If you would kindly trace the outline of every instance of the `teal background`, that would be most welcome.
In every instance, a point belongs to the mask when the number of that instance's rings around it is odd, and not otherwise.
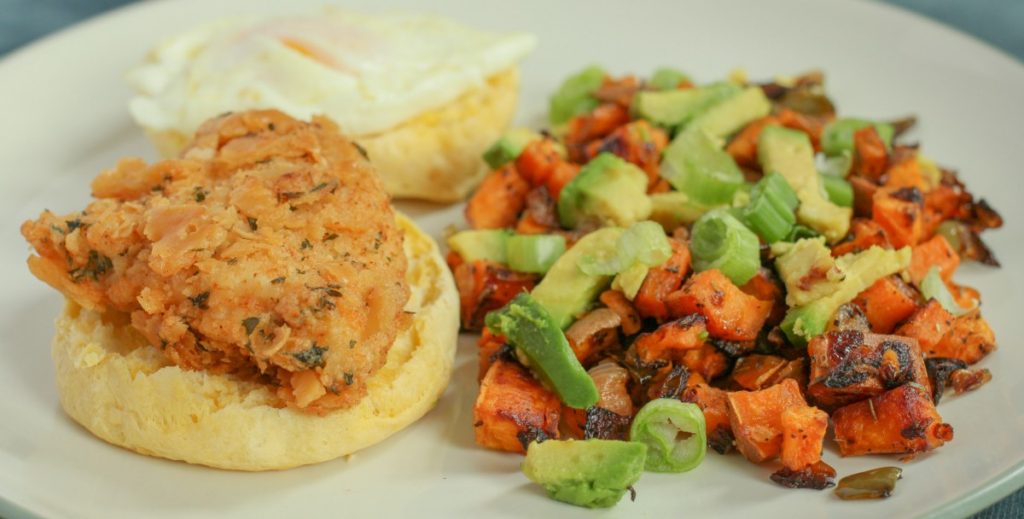
[[[1013,56],[1019,61],[1024,61],[1024,0],[887,0],[884,2],[919,13],[970,34]],[[84,19],[136,0],[0,0],[0,57],[35,39]],[[1024,488],[976,515],[974,519],[1024,519]]]

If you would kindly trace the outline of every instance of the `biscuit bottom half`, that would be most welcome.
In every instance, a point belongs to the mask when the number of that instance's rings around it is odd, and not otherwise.
[[[149,344],[128,325],[127,317],[87,311],[69,300],[57,321],[52,350],[61,405],[69,416],[104,441],[145,454],[220,468],[251,471],[282,469],[334,459],[377,443],[419,419],[435,405],[450,381],[458,334],[458,296],[450,274],[433,240],[402,215],[397,218],[405,234],[404,248],[410,263],[406,274],[412,291],[406,310],[414,313],[413,323],[399,335],[389,351],[385,365],[368,380],[368,395],[355,406],[319,416],[281,406],[271,387],[230,376],[182,370],[168,360],[159,349]]]

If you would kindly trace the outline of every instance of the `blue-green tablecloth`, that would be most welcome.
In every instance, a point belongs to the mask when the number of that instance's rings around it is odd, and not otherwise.
[[[892,4],[899,5],[933,18],[971,34],[1024,61],[1024,0],[886,0]],[[0,0],[0,56],[50,32],[60,29],[88,17],[136,0]],[[1024,518],[1024,488],[977,515],[974,519],[1015,519]]]

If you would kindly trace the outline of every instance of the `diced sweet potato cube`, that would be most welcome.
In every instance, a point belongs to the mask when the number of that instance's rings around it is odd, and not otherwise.
[[[919,308],[896,330],[895,334],[916,339],[922,352],[926,356],[946,356],[936,354],[938,345],[948,333],[952,326],[954,317],[934,299],[928,301],[925,305]]]
[[[884,142],[873,126],[868,126],[854,132],[854,162],[852,168],[855,175],[864,177],[874,180],[878,180],[888,164],[888,152]]]
[[[839,408],[832,415],[834,425],[835,439],[843,456],[870,454],[920,453],[936,448],[953,439],[953,426],[943,423],[927,391],[912,384],[906,384],[874,397]]]
[[[731,374],[732,380],[741,388],[752,391],[761,389],[769,385],[774,380],[775,376],[788,362],[783,358],[775,355],[753,354],[739,358]]]
[[[762,301],[743,292],[716,268],[695,274],[688,279],[681,289],[669,295],[666,302],[671,315],[680,316],[696,313],[706,316],[709,333],[713,336],[728,340],[743,341],[754,340],[766,321],[773,305],[771,301]]]
[[[531,440],[557,437],[561,402],[557,396],[543,387],[527,370],[515,362],[498,358],[491,366],[482,382],[474,408],[474,425],[477,444],[492,449],[523,453]]]
[[[772,459],[779,455],[781,449],[783,432],[781,418],[783,411],[793,407],[807,407],[796,382],[790,378],[777,385],[757,391],[735,391],[727,394],[730,426],[735,437],[737,449],[749,460],[756,463]]]
[[[695,349],[689,349],[684,351],[681,361],[687,368],[691,374],[695,373],[700,375],[706,380],[712,380],[724,374],[728,369],[730,364],[728,358],[714,346],[708,343],[704,343],[699,347]]]
[[[478,343],[478,382],[482,381],[499,352],[505,344],[504,337],[491,333],[489,329],[484,328]]]
[[[872,218],[883,228],[890,243],[896,248],[915,245],[924,237],[923,216],[923,201],[921,193],[917,188],[879,188],[875,193],[872,200]]]
[[[695,403],[702,411],[705,417],[706,431],[709,446],[722,454],[726,453],[732,449],[734,439],[731,430],[726,392],[703,383],[698,383],[687,388],[680,397],[682,401]]]
[[[557,149],[557,144],[551,139],[545,138],[530,142],[521,152],[515,161],[516,171],[533,186],[539,186],[545,183],[559,163],[563,161]]]
[[[853,303],[861,308],[869,322],[872,330],[877,333],[891,333],[897,324],[907,319],[918,307],[915,292],[897,276],[891,275],[880,279],[854,298]]]
[[[464,210],[465,216],[471,227],[475,229],[486,229],[512,227],[516,225],[519,215],[525,204],[527,194],[531,187],[528,181],[519,174],[514,166],[508,165],[489,174],[469,200]]]
[[[996,348],[995,335],[987,322],[977,310],[954,319],[949,330],[933,348],[924,352],[928,356],[943,357],[960,359],[970,364],[976,363]]]
[[[729,153],[737,164],[742,167],[755,168],[759,167],[758,159],[757,146],[758,140],[762,131],[766,126],[779,124],[778,118],[771,116],[766,116],[751,122],[744,127],[731,141],[726,148],[726,152]]]
[[[823,443],[828,424],[828,414],[816,407],[794,407],[785,410],[781,417],[781,423],[783,434],[780,457],[783,466],[795,472],[820,461]]]
[[[915,187],[923,191],[926,187],[923,175],[920,170],[916,152],[902,154],[903,156],[893,162],[885,172],[885,180],[884,185],[887,187]]]
[[[649,270],[633,302],[640,315],[644,317],[652,317],[661,321],[668,318],[668,310],[665,304],[665,298],[671,293],[679,289],[690,269],[691,258],[688,246],[683,240],[669,239],[672,250],[672,256],[662,265]]]
[[[774,276],[771,269],[762,267],[748,282],[739,288],[746,294],[753,296],[762,301],[770,301],[773,305],[768,318],[765,323],[770,326],[775,325],[783,320],[787,308],[785,304],[785,295],[781,284]]]
[[[633,335],[639,332],[642,326],[641,319],[636,309],[621,291],[617,290],[606,290],[599,296],[599,300],[607,307],[616,313],[620,318],[622,330],[626,335]]]
[[[918,285],[932,267],[938,267],[940,276],[947,281],[951,279],[959,264],[959,256],[952,248],[946,239],[941,235],[936,235],[930,239],[913,247],[910,265],[908,269],[911,280]]]
[[[880,394],[886,390],[912,381],[924,387],[930,386],[924,359],[917,342],[911,338],[894,335],[885,335],[848,330],[827,333],[812,340],[808,347],[808,354],[811,360],[810,379],[808,394],[817,405],[830,409]]]
[[[537,275],[515,272],[500,264],[483,260],[469,262],[463,262],[454,269],[453,274],[460,298],[460,315],[463,328],[470,330],[478,330],[482,328],[485,315],[489,312],[503,306],[521,292],[530,291],[536,283]]]
[[[705,318],[698,314],[692,314],[679,319],[662,324],[653,332],[641,334],[634,342],[638,356],[646,363],[650,363],[656,360],[665,360],[680,363],[686,351],[700,348],[704,343],[708,333]]]
[[[848,238],[844,241],[835,245],[832,249],[832,256],[837,257],[850,253],[857,253],[868,249],[872,246],[876,245],[884,248],[888,248],[888,241],[886,237],[885,232],[877,222],[863,218],[854,218],[851,222],[850,230]],[[868,200],[868,205],[870,209],[870,200]]]

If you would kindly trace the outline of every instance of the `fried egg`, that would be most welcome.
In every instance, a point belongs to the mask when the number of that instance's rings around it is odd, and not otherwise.
[[[144,63],[130,72],[127,79],[139,94],[130,103],[131,114],[140,125],[155,131],[171,129],[190,135],[207,119],[222,112],[274,107],[302,120],[321,113],[333,119],[350,135],[369,135],[389,129],[424,112],[445,105],[470,88],[483,84],[488,77],[518,64],[535,46],[535,38],[528,34],[483,32],[437,16],[405,14],[375,15],[332,9],[316,15],[284,17],[242,17],[217,21],[169,39],[151,51]]]

